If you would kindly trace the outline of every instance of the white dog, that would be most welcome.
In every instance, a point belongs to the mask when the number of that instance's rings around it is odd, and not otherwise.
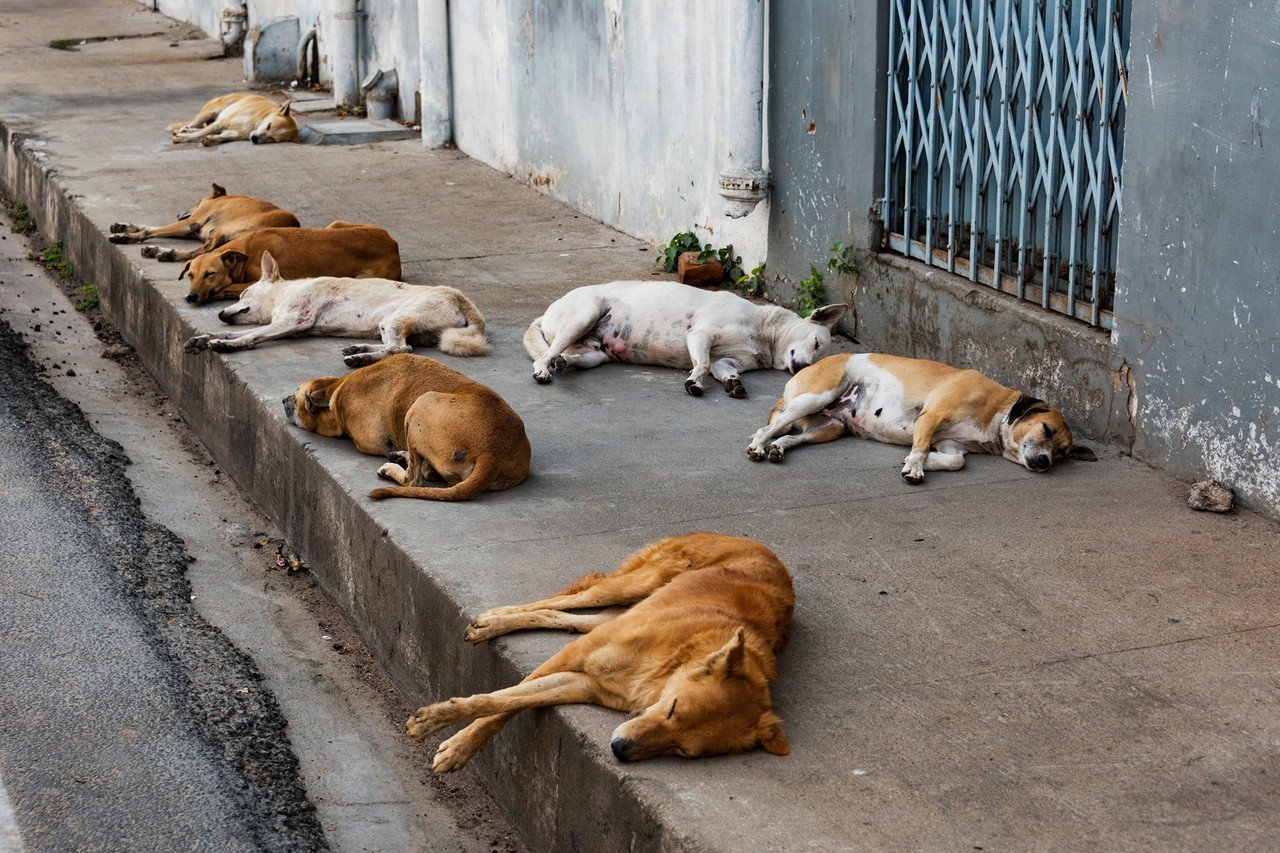
[[[194,353],[207,348],[219,352],[252,348],[262,341],[305,334],[381,338],[382,345],[355,345],[343,348],[344,362],[351,367],[366,365],[392,354],[412,351],[411,341],[427,347],[437,343],[442,352],[462,356],[476,356],[487,352],[484,318],[463,293],[451,287],[412,285],[391,280],[324,277],[284,281],[270,252],[263,252],[261,278],[242,292],[237,303],[217,313],[222,321],[231,324],[267,324],[247,332],[198,335],[186,341],[185,352]]]
[[[578,287],[558,299],[528,328],[523,342],[533,362],[533,378],[540,383],[551,382],[551,373],[570,366],[585,370],[611,360],[622,362],[692,369],[684,385],[689,394],[701,396],[705,377],[712,374],[733,398],[747,397],[738,373],[761,368],[784,369],[793,373],[813,362],[831,346],[831,328],[848,310],[845,304],[822,306],[806,319],[782,307],[756,304],[727,291],[709,292],[671,281],[624,282]]]

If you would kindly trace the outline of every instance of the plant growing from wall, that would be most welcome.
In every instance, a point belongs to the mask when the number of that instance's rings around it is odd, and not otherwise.
[[[691,230],[674,235],[668,243],[658,246],[658,254],[655,260],[655,266],[663,272],[670,273],[677,271],[679,257],[686,252],[693,251],[699,252],[699,260],[703,260],[702,255],[707,252],[714,254],[710,244],[704,247],[696,235]]]
[[[33,254],[31,258],[39,262],[47,269],[63,279],[67,279],[73,277],[74,271],[68,259],[63,255],[61,242],[55,242]]]
[[[825,276],[814,264],[810,264],[810,275],[797,284],[797,312],[801,317],[806,317],[826,302]],[[837,241],[829,250],[825,266],[827,274],[842,275],[852,275],[858,271],[859,264],[853,248]]]
[[[73,294],[76,298],[74,306],[77,311],[86,311],[97,307],[99,303],[98,293],[94,284],[87,283],[74,290]]]
[[[734,283],[737,289],[746,296],[753,297],[759,297],[764,294],[765,274],[765,263],[761,263],[750,271],[739,276]]]

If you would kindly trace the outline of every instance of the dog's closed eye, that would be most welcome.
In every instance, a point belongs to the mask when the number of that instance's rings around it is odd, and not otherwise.
[[[668,713],[666,718],[671,719],[675,712],[676,706],[679,698],[674,699]]]

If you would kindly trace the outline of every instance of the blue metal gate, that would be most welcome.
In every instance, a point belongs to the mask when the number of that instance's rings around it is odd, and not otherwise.
[[[1097,326],[1110,328],[1116,250],[1115,237],[1120,211],[1129,32],[1127,4],[1122,0],[890,0],[885,175],[881,212],[889,248]]]

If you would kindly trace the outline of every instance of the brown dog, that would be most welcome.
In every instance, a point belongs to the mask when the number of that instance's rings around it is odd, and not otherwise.
[[[234,93],[215,98],[207,102],[190,122],[177,122],[167,127],[173,134],[171,141],[175,144],[198,141],[205,146],[240,140],[248,140],[255,144],[295,141],[299,128],[291,113],[291,101],[281,104],[261,95],[250,93]]]
[[[360,452],[392,459],[378,470],[379,475],[396,481],[399,486],[379,488],[370,493],[370,498],[410,497],[444,501],[466,501],[485,491],[506,490],[524,481],[528,474],[531,450],[521,417],[493,390],[430,358],[411,354],[396,354],[336,378],[319,378],[303,383],[292,396],[283,399],[286,417],[297,426],[328,437],[350,436]],[[432,478],[445,480],[447,487],[420,487],[419,483]]]
[[[250,285],[261,277],[261,256],[268,250],[279,265],[281,276],[289,280],[325,276],[400,280],[401,266],[398,245],[388,232],[376,226],[336,221],[324,228],[267,228],[237,238],[188,262],[179,275],[179,279],[190,272],[191,282],[186,301],[193,303],[203,303],[213,299],[237,297]]]
[[[109,241],[113,243],[137,243],[159,237],[200,240],[204,243],[201,248],[184,251],[164,250],[149,246],[142,249],[143,256],[165,261],[187,261],[239,237],[264,228],[297,228],[300,223],[294,215],[265,200],[247,196],[228,195],[223,187],[214,182],[211,193],[192,210],[179,215],[176,222],[163,226],[142,226],[119,223],[111,225]]]
[[[423,707],[406,723],[409,736],[419,740],[451,724],[468,719],[476,721],[440,745],[432,767],[440,773],[463,766],[515,713],[523,709],[585,702],[637,714],[613,731],[612,752],[624,762],[671,754],[690,758],[762,747],[771,754],[788,754],[788,742],[772,706],[768,684],[778,675],[775,656],[786,643],[794,601],[790,574],[772,551],[748,539],[701,531],[663,540],[637,551],[612,575],[589,574],[557,595],[531,604],[497,608],[480,615],[467,629],[467,641],[477,642],[524,628],[551,628],[587,634],[561,649],[516,686]],[[635,606],[584,615],[564,611],[622,604]]]

